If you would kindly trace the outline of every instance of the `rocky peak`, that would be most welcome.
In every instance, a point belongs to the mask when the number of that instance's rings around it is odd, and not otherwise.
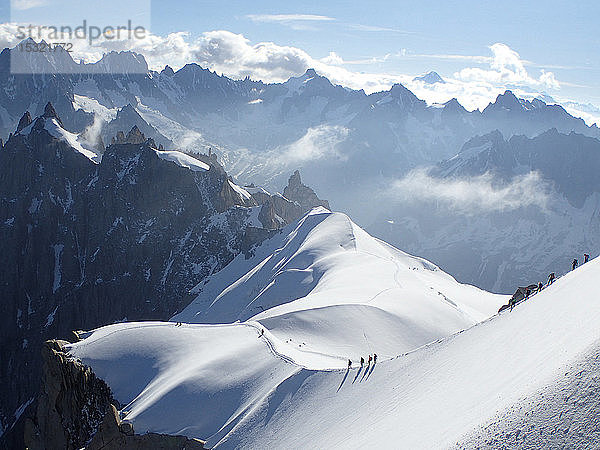
[[[406,106],[410,109],[415,105],[420,104],[425,105],[425,102],[417,97],[408,89],[402,84],[397,83],[392,86],[389,92],[391,97],[396,100],[398,104]]]
[[[32,118],[28,110],[23,115],[19,121],[16,131],[18,133],[22,132],[21,131],[32,123]]]
[[[134,125],[127,135],[125,139],[127,144],[128,143],[135,144],[139,144],[143,143],[147,140],[146,139],[144,135],[139,129],[136,124]]]
[[[296,170],[289,179],[288,184],[284,190],[283,194],[285,198],[298,203],[306,211],[318,206],[322,206],[328,209],[330,208],[328,201],[319,199],[314,190],[302,183],[300,172]]]
[[[137,73],[144,74],[148,72],[148,65],[143,55],[130,51],[112,51],[105,54],[98,62],[89,65],[90,71],[98,73],[125,74],[133,74]]]
[[[31,449],[55,448],[74,449],[85,447],[90,450],[110,450],[123,448],[204,449],[203,442],[197,439],[191,439],[181,436],[154,433],[136,434],[131,423],[122,421],[118,412],[119,403],[114,399],[108,385],[94,374],[90,368],[70,357],[66,347],[70,342],[55,340],[46,341],[42,349],[44,363],[42,384],[37,404],[37,410],[34,417],[26,419],[24,435],[25,445]]]
[[[290,177],[288,181],[288,188],[291,189],[296,189],[302,186],[301,178],[299,170],[296,170]]]
[[[514,94],[511,90],[507,90],[502,94],[498,95],[495,102],[495,105],[511,110],[512,109],[522,109],[522,105],[518,98]]]
[[[412,80],[415,81],[421,81],[425,83],[426,84],[431,84],[440,83],[444,84],[445,82],[442,78],[438,73],[434,71],[431,71],[421,76],[416,77]]]
[[[452,98],[444,104],[444,109],[445,111],[458,112],[467,112],[467,110],[460,104],[456,98]]]
[[[314,68],[310,68],[308,69],[307,69],[304,75],[307,78],[317,77],[318,75]]]
[[[135,124],[130,131],[125,135],[123,131],[118,131],[115,137],[111,138],[111,144],[144,144],[147,140],[145,136],[139,129]]]
[[[64,127],[62,122],[51,102],[48,102],[45,107],[44,112],[41,117],[47,119],[55,119],[61,127]]]
[[[161,72],[162,75],[165,75],[171,77],[174,75],[174,70],[168,65],[166,65],[164,69]]]

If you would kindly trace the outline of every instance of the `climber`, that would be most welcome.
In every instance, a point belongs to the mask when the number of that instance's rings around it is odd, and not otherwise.
[[[350,369],[352,365],[352,362],[349,358],[348,363],[348,369]]]
[[[538,294],[543,288],[543,284],[544,283],[540,282],[538,284]]]
[[[364,359],[362,356],[360,359],[360,366],[363,367],[364,363]]]
[[[554,272],[551,272],[548,277],[548,281],[547,286],[548,286],[554,282],[556,277]]]
[[[575,270],[577,268],[578,264],[578,260],[576,259],[574,259],[572,263],[572,270]]]
[[[369,353],[368,360],[368,365],[369,367],[372,361],[372,357]]]
[[[373,357],[373,359],[374,365],[377,361],[377,354],[374,354]]]
[[[582,263],[587,263],[589,260],[589,254],[585,253],[584,254],[584,262]]]

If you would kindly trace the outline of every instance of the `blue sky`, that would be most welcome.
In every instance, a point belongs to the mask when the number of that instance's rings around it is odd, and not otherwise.
[[[152,2],[152,32],[162,34],[183,29],[195,32],[223,29],[242,34],[253,42],[269,41],[301,48],[316,58],[321,58],[333,50],[345,60],[361,60],[405,51],[409,54],[489,56],[488,46],[500,41],[517,51],[522,58],[533,63],[528,69],[534,74],[542,68],[554,72],[559,80],[585,87],[563,86],[564,91],[571,91],[583,100],[588,96],[595,102],[600,102],[600,2],[590,1],[575,2],[555,1],[383,1],[370,3],[329,1],[282,2],[278,1],[248,2],[189,2]],[[433,69],[448,76],[465,66],[465,61],[423,57],[390,58],[386,62],[356,66],[359,70],[417,73]],[[260,21],[249,19],[251,15],[291,15],[296,14],[324,16],[336,20]]]
[[[338,83],[371,91],[384,88],[394,82],[409,83],[415,75],[433,70],[454,83],[433,92],[419,86],[408,86],[430,102],[456,96],[473,107],[484,104],[486,98],[507,87],[527,93],[545,92],[558,99],[600,105],[600,59],[599,2],[532,1],[528,2],[506,1],[382,1],[368,3],[308,0],[303,2],[257,1],[252,2],[132,0],[128,2],[87,0],[12,0],[11,16],[5,15],[5,22],[53,22],[72,20],[75,24],[81,16],[108,23],[136,16],[149,28],[155,39],[133,45],[132,50],[143,52],[154,69],[168,63],[176,68],[187,62],[196,62],[233,77],[250,76],[268,81],[279,81],[304,70],[310,64]],[[105,49],[125,49],[106,42],[98,45],[99,50],[78,48],[82,60],[97,59]]]

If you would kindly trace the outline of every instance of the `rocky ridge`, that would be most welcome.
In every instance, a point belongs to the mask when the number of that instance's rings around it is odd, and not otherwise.
[[[67,338],[74,329],[89,329],[123,320],[165,320],[185,307],[193,298],[188,292],[207,276],[222,269],[238,254],[250,251],[253,246],[270,235],[276,227],[263,225],[257,218],[261,205],[227,175],[213,154],[191,156],[180,152],[161,150],[136,127],[126,133],[121,133],[101,156],[83,145],[79,135],[68,132],[50,102],[36,119],[24,113],[17,130],[0,150],[0,236],[2,241],[0,284],[3,290],[0,312],[5,319],[0,330],[0,423],[4,431],[0,444],[9,447],[20,447],[23,420],[35,406],[34,398],[41,372],[39,353],[44,339]]]

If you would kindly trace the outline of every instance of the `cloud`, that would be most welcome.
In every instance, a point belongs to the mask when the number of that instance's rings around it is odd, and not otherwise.
[[[254,22],[265,23],[275,23],[289,27],[295,30],[310,31],[316,30],[315,24],[326,22],[333,22],[337,19],[328,16],[309,14],[259,14],[257,15],[254,14],[245,16]]]
[[[473,177],[444,179],[430,176],[426,169],[414,169],[403,178],[393,183],[390,193],[397,200],[417,202],[422,201],[434,201],[441,205],[468,215],[483,212],[497,212],[513,210],[525,207],[534,206],[545,209],[549,201],[549,186],[542,178],[538,172],[530,172],[524,175],[515,177],[507,183],[498,181],[489,173]]]
[[[47,0],[11,0],[11,9],[14,10],[22,11],[34,8],[48,4],[50,2]]]
[[[294,47],[280,46],[271,42],[263,42],[253,45],[242,35],[221,30],[204,33],[197,43],[195,53],[196,59],[200,64],[222,73],[237,77],[250,76],[254,78],[269,81],[282,81],[287,79],[292,75],[302,74],[315,61],[304,51]]]
[[[300,48],[280,45],[273,42],[252,42],[243,35],[224,30],[215,30],[202,33],[198,38],[186,32],[177,32],[162,36],[148,32],[144,39],[128,40],[124,39],[98,40],[91,46],[84,40],[75,39],[73,55],[74,59],[89,62],[97,61],[105,52],[129,50],[143,54],[152,70],[161,70],[167,64],[176,70],[188,63],[196,62],[202,66],[233,78],[243,78],[247,76],[267,82],[281,82],[305,72],[309,68],[313,68],[336,84],[355,89],[363,89],[368,93],[387,90],[395,83],[402,83],[429,104],[443,103],[454,97],[469,110],[482,109],[499,94],[510,88],[518,95],[530,98],[544,91],[551,91],[561,86],[552,72],[542,71],[537,78],[529,74],[525,67],[531,63],[521,59],[518,53],[506,45],[499,43],[490,46],[491,56],[444,54],[412,54],[405,50],[392,54],[360,60],[347,60],[340,54],[332,50],[326,57],[315,58]],[[379,65],[405,58],[424,58],[470,62],[480,67],[466,67],[452,76],[440,73],[447,83],[430,85],[414,80],[415,74],[409,74],[369,71],[370,66]],[[15,38],[17,24],[0,24],[0,45],[11,47],[17,44],[19,40]],[[329,17],[308,15],[271,15],[278,18],[319,17]],[[364,66],[364,71],[353,70],[355,66]]]
[[[525,67],[525,62],[520,57],[518,53],[506,45],[501,43],[496,43],[489,47],[493,54],[489,69],[475,68],[465,68],[454,74],[455,78],[463,81],[476,83],[481,82],[504,86],[510,85],[538,87],[544,89],[559,89],[560,86],[553,73],[542,71],[541,75],[537,78],[530,76]]]
[[[493,62],[493,58],[488,56],[467,55],[453,54],[421,54],[411,53],[404,51],[398,55],[406,58],[427,59],[443,60],[458,61],[465,61],[479,63],[489,63]]]
[[[320,125],[320,126],[308,129],[305,135],[295,142],[287,146],[284,150],[281,156],[275,157],[282,163],[288,163],[312,161],[324,158],[345,159],[345,157],[338,152],[338,144],[345,140],[349,132],[347,128],[340,126]],[[279,150],[276,154],[280,154]]]
[[[336,19],[331,17],[322,15],[304,14],[265,14],[255,15],[254,14],[245,16],[249,19],[256,22],[281,22],[285,23],[301,21],[315,21],[319,22],[326,21],[335,21]]]
[[[344,25],[348,28],[359,31],[374,32],[389,32],[403,34],[415,34],[415,32],[404,30],[393,28],[377,26],[360,24],[354,23],[348,23]]]

